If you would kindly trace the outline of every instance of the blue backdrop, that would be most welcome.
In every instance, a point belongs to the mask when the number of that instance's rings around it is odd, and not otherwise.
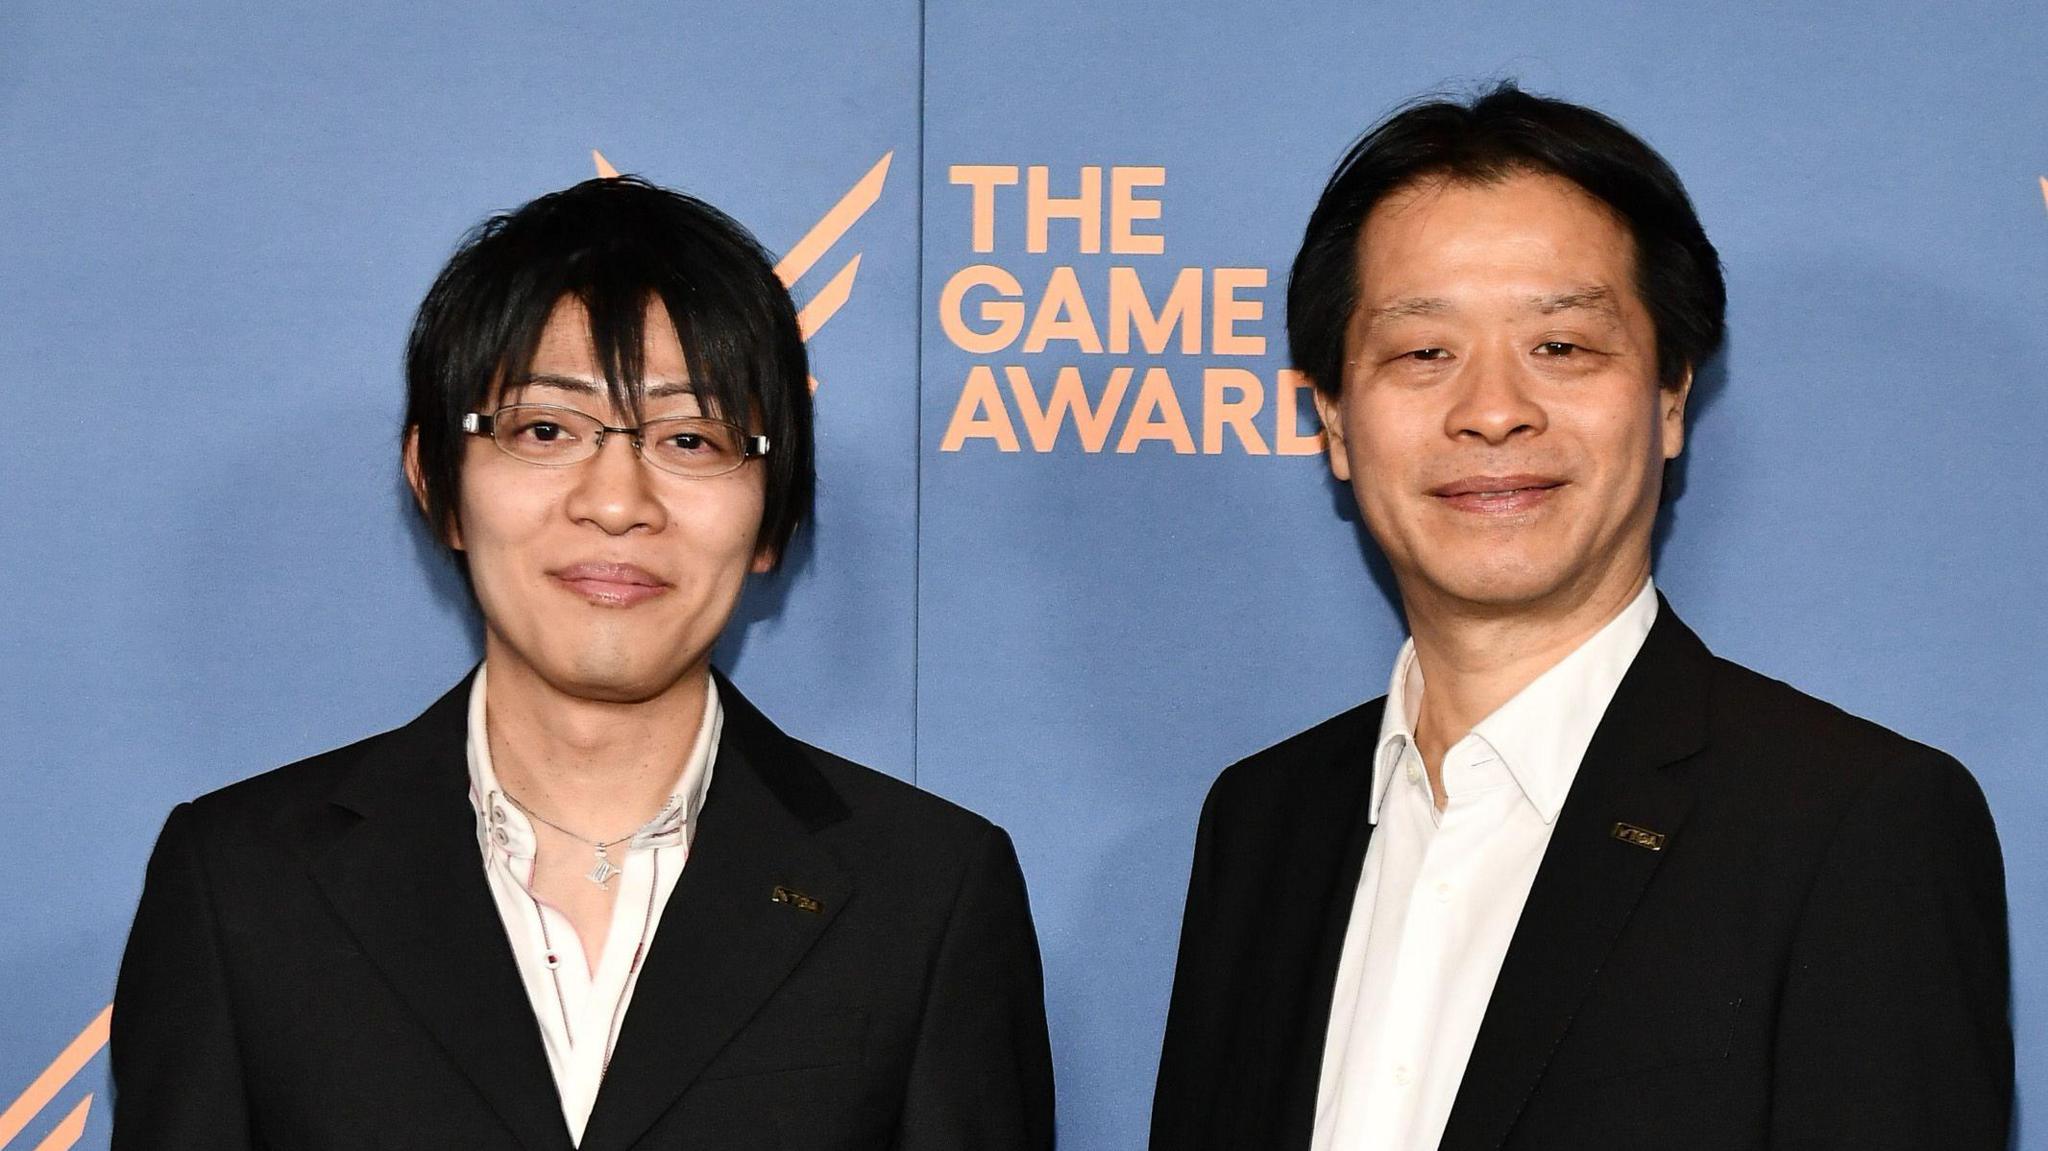
[[[1327,170],[1353,135],[1408,95],[1506,78],[1609,110],[1661,148],[1686,179],[1729,270],[1731,349],[1707,379],[1657,571],[1675,606],[1717,650],[1960,756],[1984,783],[2005,842],[2012,912],[2023,1146],[2048,1144],[2047,783],[2048,611],[2035,413],[2048,375],[2048,10],[2014,3],[1802,5],[1142,3],[610,5],[575,13],[503,3],[460,13],[380,1],[339,8],[20,1],[0,8],[0,376],[14,424],[0,457],[0,876],[0,1149],[104,1148],[108,1114],[102,1014],[152,838],[176,800],[408,719],[473,660],[477,641],[459,583],[420,537],[396,474],[400,344],[411,310],[459,234],[483,215],[591,174],[593,155],[727,206],[781,254],[811,325],[820,423],[820,516],[788,574],[753,587],[722,662],[786,729],[983,811],[1016,836],[1043,939],[1066,1150],[1127,1151],[1141,1145],[1198,802],[1226,763],[1381,691],[1401,627],[1314,444],[1314,414],[1286,372],[1280,317],[1287,260]]]

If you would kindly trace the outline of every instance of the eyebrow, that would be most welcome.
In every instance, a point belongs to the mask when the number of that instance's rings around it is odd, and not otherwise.
[[[1439,315],[1451,311],[1452,305],[1448,299],[1427,297],[1409,297],[1368,309],[1365,314],[1368,329],[1383,322],[1417,316]]]
[[[1553,315],[1573,311],[1590,312],[1613,322],[1621,321],[1621,312],[1616,293],[1606,285],[1594,284],[1561,293],[1535,295],[1527,298],[1526,305],[1541,315]],[[1365,310],[1366,330],[1385,322],[1413,317],[1442,315],[1454,311],[1454,304],[1447,298],[1418,296],[1399,299]]]
[[[589,380],[552,374],[534,374],[527,377],[523,387],[548,387],[592,396],[604,394],[608,390],[600,384]],[[647,385],[642,392],[643,398],[658,399],[681,395],[697,395],[697,390],[693,384],[685,381],[667,381]]]
[[[1568,311],[1590,311],[1616,321],[1620,320],[1620,310],[1613,290],[1603,285],[1592,285],[1565,293],[1534,296],[1527,301],[1535,311],[1545,315],[1552,315]]]

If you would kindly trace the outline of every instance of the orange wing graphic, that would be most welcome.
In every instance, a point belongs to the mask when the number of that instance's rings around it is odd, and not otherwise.
[[[818,263],[879,200],[893,157],[893,150],[884,154],[783,257],[774,270],[787,288],[794,290],[798,281]],[[798,313],[798,322],[806,341],[831,320],[850,299],[862,256],[856,251]],[[618,177],[619,171],[598,149],[591,152],[597,176],[608,179]],[[815,391],[819,383],[813,376],[810,387]]]
[[[102,1011],[0,1115],[0,1148],[5,1148],[107,1044],[112,1010],[110,1005]],[[69,1151],[83,1133],[94,1097],[88,1092],[33,1151]]]

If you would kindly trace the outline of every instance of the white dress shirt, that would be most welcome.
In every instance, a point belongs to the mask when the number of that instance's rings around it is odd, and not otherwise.
[[[563,1114],[573,1139],[579,1146],[646,953],[683,867],[710,779],[722,724],[722,709],[715,684],[708,686],[703,720],[666,806],[628,841],[607,851],[619,891],[597,970],[589,970],[582,941],[567,917],[531,890],[537,846],[531,822],[500,788],[493,769],[486,726],[486,668],[478,668],[469,701],[467,749],[471,788],[486,876],[542,1036]]]
[[[1557,818],[1595,729],[1654,622],[1659,605],[1649,584],[1601,630],[1482,721],[1446,752],[1441,769],[1447,804],[1439,813],[1413,736],[1425,683],[1410,639],[1396,660],[1374,759],[1369,819],[1374,823],[1337,972],[1318,1091],[1312,1151],[1391,1151],[1438,1147],[1495,982]]]

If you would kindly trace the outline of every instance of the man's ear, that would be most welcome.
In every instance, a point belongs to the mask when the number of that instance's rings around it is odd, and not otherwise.
[[[402,456],[403,468],[408,485],[423,516],[428,515],[428,506],[424,480],[419,458],[419,430],[417,425],[408,426],[405,436]],[[443,542],[456,551],[463,550],[459,524],[449,526],[448,537]],[[430,529],[438,531],[438,525],[433,525],[430,518]]]
[[[1693,369],[1688,365],[1680,382],[1675,386],[1659,388],[1660,435],[1664,457],[1667,461],[1677,459],[1685,447],[1686,429],[1686,409],[1693,380]]]
[[[1333,475],[1340,481],[1348,482],[1350,478],[1350,466],[1342,419],[1342,396],[1333,398],[1319,386],[1313,389],[1313,397],[1318,416],[1326,433],[1328,462]]]
[[[757,526],[756,544],[750,564],[749,571],[756,575],[763,575],[771,572],[776,568],[782,557],[782,548],[766,539],[765,521]],[[799,529],[804,525],[798,524]]]

